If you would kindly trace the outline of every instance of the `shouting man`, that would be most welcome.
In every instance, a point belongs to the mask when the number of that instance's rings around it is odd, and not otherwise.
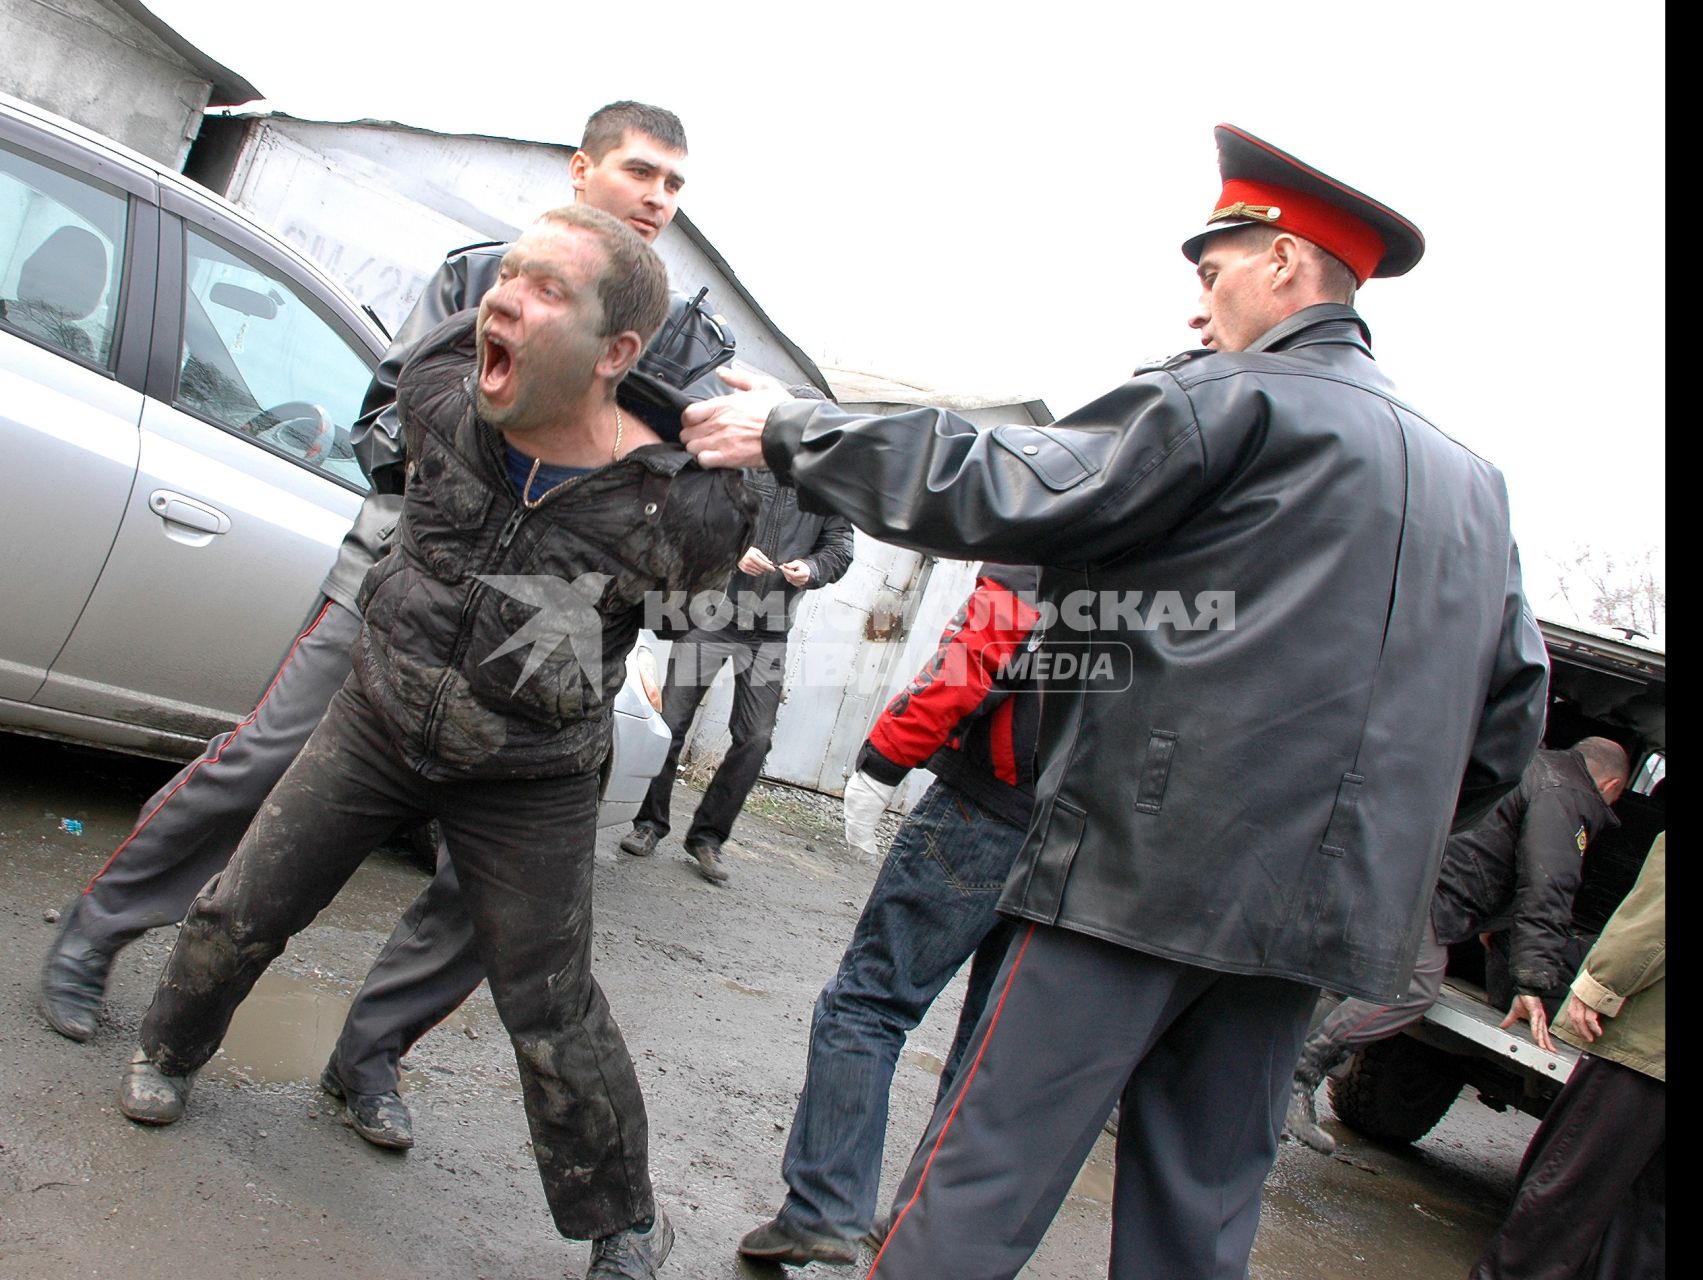
[[[236,1007],[291,936],[308,925],[378,842],[403,821],[437,818],[459,879],[500,1015],[512,1038],[542,1181],[559,1231],[594,1241],[590,1277],[651,1277],[669,1250],[673,1233],[651,1194],[644,1104],[625,1043],[590,969],[597,769],[608,746],[608,719],[649,591],[701,590],[724,577],[749,539],[752,509],[737,476],[705,472],[624,409],[615,391],[668,310],[666,271],[652,250],[610,215],[578,205],[547,213],[513,245],[477,314],[456,315],[421,342],[397,384],[410,475],[396,548],[366,577],[353,673],[247,832],[229,866],[195,901],[168,962],[120,1093],[121,1110],[136,1122],[167,1125],[182,1116],[194,1074],[217,1050]]]

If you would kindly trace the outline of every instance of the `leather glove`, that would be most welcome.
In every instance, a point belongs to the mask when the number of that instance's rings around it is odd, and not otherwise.
[[[879,782],[860,770],[849,777],[844,790],[844,819],[847,844],[871,857],[877,855],[876,838],[877,826],[897,786]]]

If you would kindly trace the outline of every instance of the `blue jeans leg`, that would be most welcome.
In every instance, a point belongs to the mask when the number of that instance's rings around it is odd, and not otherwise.
[[[854,1240],[869,1229],[876,1207],[892,1075],[906,1035],[919,1023],[938,994],[997,926],[996,903],[1026,832],[984,810],[956,790],[938,782],[928,790],[903,823],[862,912],[838,970],[816,1000],[805,1081],[781,1168],[789,1189],[780,1215],[808,1230]]]

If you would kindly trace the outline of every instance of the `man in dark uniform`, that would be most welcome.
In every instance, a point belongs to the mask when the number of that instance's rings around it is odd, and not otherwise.
[[[1014,1276],[1036,1247],[1114,1105],[1121,1105],[1110,1275],[1245,1277],[1263,1183],[1276,1154],[1289,1083],[1319,986],[1387,1001],[1406,987],[1446,839],[1513,789],[1541,738],[1547,686],[1546,651],[1523,597],[1503,478],[1404,404],[1372,359],[1367,326],[1349,304],[1366,278],[1406,273],[1424,251],[1418,229],[1396,212],[1239,129],[1217,129],[1223,188],[1204,230],[1184,244],[1202,288],[1191,322],[1205,348],[1149,369],[1051,427],[979,427],[940,409],[873,418],[788,400],[775,384],[722,374],[747,391],[689,409],[682,438],[710,465],[771,465],[814,508],[839,511],[872,536],[944,555],[1040,564],[1042,606],[1061,606],[1037,656],[1046,657],[1035,817],[1000,904],[1018,928],[966,1062],[934,1116],[898,1193],[899,1212],[872,1274],[887,1280]],[[1108,658],[1107,679],[1083,681],[1066,653]]]
[[[1366,1045],[1392,1036],[1422,1019],[1438,998],[1451,945],[1507,929],[1514,994],[1503,1027],[1527,1021],[1535,1044],[1553,1053],[1544,998],[1558,986],[1564,990],[1583,953],[1568,931],[1587,846],[1603,829],[1619,825],[1611,809],[1630,773],[1626,752],[1610,739],[1591,737],[1564,751],[1539,751],[1517,787],[1478,826],[1449,840],[1408,992],[1398,1005],[1349,998],[1332,1010],[1306,1040],[1295,1074],[1284,1128],[1291,1136],[1323,1154],[1334,1152],[1335,1139],[1317,1123],[1313,1095],[1324,1076]]]

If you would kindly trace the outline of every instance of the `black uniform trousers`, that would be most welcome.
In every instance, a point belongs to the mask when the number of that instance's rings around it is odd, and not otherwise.
[[[1514,1204],[1471,1272],[1471,1280],[1658,1280],[1665,1275],[1665,1083],[1616,1062],[1586,1054],[1546,1113],[1523,1156]]]
[[[388,728],[351,677],[249,828],[227,868],[203,890],[188,914],[141,1029],[141,1046],[162,1071],[178,1076],[198,1070],[217,1050],[236,1008],[291,936],[308,926],[374,847],[403,822],[438,818],[496,1006],[513,1045],[540,1175],[557,1228],[567,1237],[585,1239],[609,1235],[653,1215],[645,1108],[630,1055],[591,969],[593,872],[598,779],[595,772],[528,780],[426,779],[397,754]]]
[[[1283,979],[1223,973],[1166,960],[1056,927],[1019,923],[980,1024],[952,1087],[939,1103],[895,1197],[896,1219],[869,1276],[882,1280],[936,1280],[947,1276],[994,1280],[1015,1276],[1035,1250],[1087,1158],[1112,1106],[1121,1102],[1109,1275],[1116,1280],[1225,1280],[1244,1277],[1258,1221],[1263,1182],[1275,1159],[1290,1082],[1318,989]]]
[[[77,926],[102,952],[115,953],[147,930],[180,921],[206,882],[225,866],[261,804],[298,753],[351,671],[350,649],[362,623],[357,613],[321,596],[254,710],[230,731],[220,734],[142,806],[135,826],[76,902]]]

